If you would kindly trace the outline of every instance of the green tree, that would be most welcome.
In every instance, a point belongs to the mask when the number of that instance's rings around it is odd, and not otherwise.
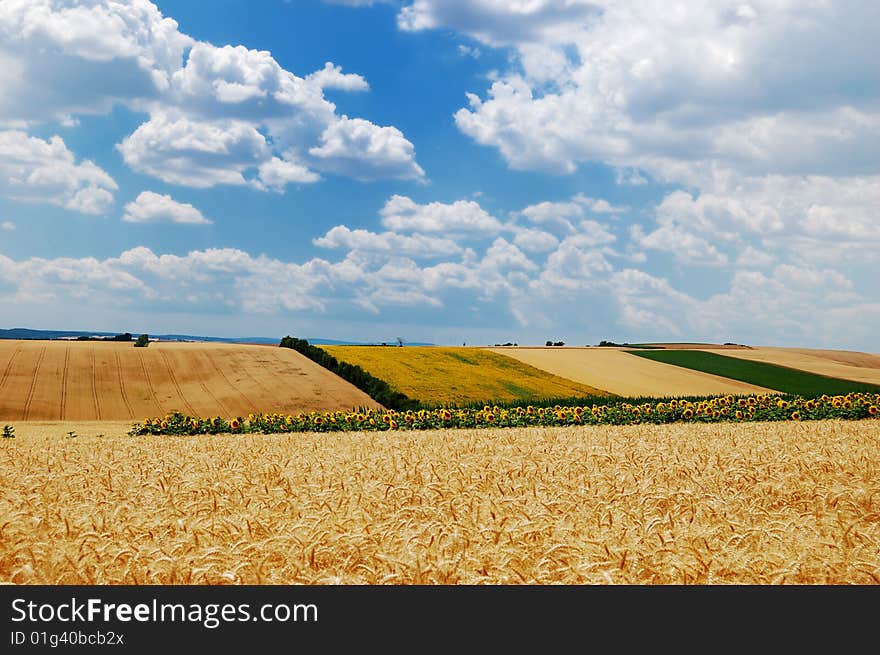
[[[141,334],[137,339],[135,343],[135,347],[147,347],[149,342],[148,334]]]

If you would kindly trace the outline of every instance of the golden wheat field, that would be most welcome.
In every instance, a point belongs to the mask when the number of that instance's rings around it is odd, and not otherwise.
[[[318,410],[347,410],[355,406],[380,407],[367,394],[292,349],[246,344],[183,342],[153,342],[146,348],[134,348],[132,343],[49,340],[0,340],[0,420],[15,421],[65,420],[70,421],[112,420],[136,420],[177,411],[205,416],[234,416],[257,412],[292,412]]]
[[[30,584],[411,584],[880,584],[880,429],[875,421],[819,422],[463,430],[381,433],[331,433],[145,438],[118,435],[65,437],[56,427],[21,425],[14,439],[0,440],[0,582]]]

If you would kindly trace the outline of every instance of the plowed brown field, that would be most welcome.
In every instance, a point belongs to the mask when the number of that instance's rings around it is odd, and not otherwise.
[[[716,351],[721,355],[785,366],[821,375],[867,383],[880,384],[880,355],[853,351],[787,348],[781,347],[756,347],[749,349]],[[704,349],[708,352],[716,352],[714,349]]]
[[[260,412],[289,413],[316,410],[348,410],[356,406],[379,407],[368,395],[292,349],[263,347],[243,344],[153,342],[146,348],[134,348],[132,343],[75,341],[36,341],[0,340],[0,420],[47,421],[137,420],[178,411],[193,415],[230,417]]]
[[[488,348],[554,374],[587,385],[604,389],[614,394],[633,397],[646,396],[656,397],[764,393],[778,393],[771,390],[735,380],[650,360],[613,348],[540,348],[519,347],[515,348]],[[724,350],[725,354],[738,350]]]

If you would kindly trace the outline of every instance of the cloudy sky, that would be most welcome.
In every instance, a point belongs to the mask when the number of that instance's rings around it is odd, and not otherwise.
[[[711,341],[880,351],[880,38],[880,2],[813,0],[287,0],[0,0],[0,326],[235,336],[292,336],[360,341],[395,340],[461,344],[627,341]]]

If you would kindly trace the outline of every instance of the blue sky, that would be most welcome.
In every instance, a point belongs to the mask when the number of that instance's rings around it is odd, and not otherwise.
[[[0,294],[5,310],[0,326],[237,336],[294,336],[361,341],[403,340],[458,344],[630,341],[709,341],[878,351],[880,230],[880,47],[871,29],[880,23],[880,8],[873,3],[768,0],[666,3],[571,0],[323,0],[199,1],[5,0],[0,3]]]

